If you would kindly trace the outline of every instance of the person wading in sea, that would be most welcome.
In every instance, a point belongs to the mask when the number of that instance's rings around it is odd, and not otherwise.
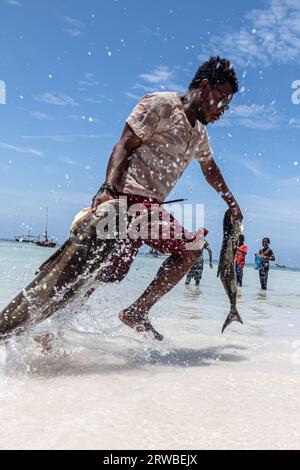
[[[244,235],[242,234],[240,235],[239,236],[238,243],[236,257],[236,265],[237,285],[241,287],[242,287],[243,275],[243,270],[245,266],[245,261],[248,249],[246,244],[244,243],[245,239]]]
[[[209,265],[211,269],[213,268],[212,259],[212,251],[209,244],[205,239],[204,241],[201,253],[199,258],[193,265],[188,272],[186,278],[185,285],[187,286],[189,285],[192,278],[196,279],[195,280],[195,285],[197,288],[200,284],[200,282],[202,277],[204,266],[204,260],[203,253],[204,249],[207,250],[209,257]]]
[[[259,276],[262,290],[267,290],[268,277],[269,269],[269,262],[271,261],[275,261],[275,257],[273,252],[269,245],[270,245],[270,240],[268,237],[264,237],[262,241],[262,249],[260,249],[259,254],[262,258],[262,264],[259,270]]]

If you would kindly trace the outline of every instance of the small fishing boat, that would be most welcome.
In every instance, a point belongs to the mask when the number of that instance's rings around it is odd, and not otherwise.
[[[15,241],[23,243],[37,243],[39,237],[32,235],[31,236],[32,225],[32,223],[29,227],[28,225],[28,231],[27,235],[21,235],[15,236]]]
[[[42,247],[47,247],[51,248],[55,247],[57,243],[55,242],[53,238],[48,238],[48,208],[46,208],[46,219],[45,226],[44,237],[42,238],[39,236],[35,242],[36,245]]]

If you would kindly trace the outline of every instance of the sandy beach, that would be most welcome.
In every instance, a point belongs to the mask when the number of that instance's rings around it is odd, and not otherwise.
[[[222,336],[220,330],[229,306],[220,282],[216,277],[216,265],[211,271],[206,264],[200,291],[193,287],[186,288],[182,282],[155,307],[151,315],[154,324],[166,337],[162,343],[138,335],[119,323],[116,313],[137,296],[151,279],[163,259],[138,256],[128,276],[119,286],[107,285],[100,287],[88,302],[83,312],[67,311],[37,327],[35,331],[53,331],[55,336],[53,353],[44,356],[28,334],[10,342],[7,347],[1,346],[0,374],[1,418],[0,449],[264,449],[297,449],[300,442],[300,409],[298,397],[300,390],[300,324],[298,316],[300,301],[297,291],[299,272],[275,270],[270,271],[270,289],[265,293],[260,291],[257,272],[246,267],[244,286],[240,292],[238,306],[245,325],[232,324]],[[31,278],[36,267],[50,251],[1,241],[1,275],[3,283],[1,307]]]

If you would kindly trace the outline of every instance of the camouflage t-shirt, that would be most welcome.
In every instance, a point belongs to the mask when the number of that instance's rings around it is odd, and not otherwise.
[[[133,110],[126,121],[133,131],[143,142],[130,156],[128,166],[118,186],[120,192],[156,198],[160,201],[164,201],[166,197],[171,191],[187,166],[194,159],[208,159],[212,157],[212,152],[208,140],[206,127],[197,120],[194,127],[191,126],[184,111],[182,102],[177,92],[163,92],[145,95]]]

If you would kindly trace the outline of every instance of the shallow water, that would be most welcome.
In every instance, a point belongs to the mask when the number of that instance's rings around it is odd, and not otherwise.
[[[127,278],[119,285],[101,285],[84,306],[72,305],[59,315],[37,327],[35,331],[52,331],[55,335],[53,353],[44,356],[29,333],[0,348],[0,411],[1,419],[0,448],[92,448],[97,449],[154,448],[298,448],[300,443],[300,407],[298,400],[300,389],[300,320],[299,272],[284,270],[270,270],[269,291],[261,292],[257,273],[253,268],[245,268],[244,287],[239,291],[238,308],[245,325],[231,324],[222,336],[221,328],[228,311],[228,301],[220,282],[216,277],[216,265],[212,271],[206,264],[200,289],[191,286],[186,288],[182,282],[153,308],[151,315],[155,327],[165,335],[162,344],[135,333],[118,321],[116,313],[136,299],[152,279],[163,259],[138,256]],[[34,271],[53,250],[23,244],[0,242],[0,265],[1,279],[0,308],[4,307],[9,300],[32,279]]]

